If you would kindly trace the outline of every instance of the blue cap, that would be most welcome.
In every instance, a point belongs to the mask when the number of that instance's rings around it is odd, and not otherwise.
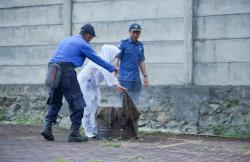
[[[86,33],[90,34],[95,37],[96,36],[95,33],[94,27],[90,24],[85,24],[85,25],[81,27],[81,31],[80,32],[81,34]]]
[[[129,32],[134,31],[141,31],[141,26],[139,24],[135,23],[134,23],[132,24],[131,24],[129,28]]]

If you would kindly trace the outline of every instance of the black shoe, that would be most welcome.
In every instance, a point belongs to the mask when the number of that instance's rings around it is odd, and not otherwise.
[[[42,129],[41,134],[44,138],[45,139],[49,141],[54,141],[54,137],[52,133],[52,124],[53,123],[49,122],[46,121],[43,127],[43,131]]]
[[[68,137],[68,142],[87,142],[88,140],[88,138],[86,136],[80,135],[79,128],[80,130],[80,126],[71,126],[71,131]]]

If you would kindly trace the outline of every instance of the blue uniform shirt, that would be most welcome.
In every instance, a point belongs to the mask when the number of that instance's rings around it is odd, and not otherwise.
[[[144,53],[144,48],[142,43],[138,41],[134,42],[130,39],[128,37],[128,39],[121,41],[120,48],[121,51],[120,54],[116,57],[120,58],[120,62],[119,75],[118,79],[121,81],[141,81],[140,79],[140,75],[139,68],[140,62],[145,60]]]
[[[91,47],[80,35],[76,35],[76,36],[69,37],[63,40],[59,45],[54,53],[54,55],[50,61],[50,62],[54,63],[61,62],[65,62],[73,64],[75,67],[79,67],[82,66],[83,62],[84,62],[86,57],[90,59],[92,61],[96,63],[104,68],[110,72],[113,72],[114,70],[114,66],[108,63],[99,57]]]

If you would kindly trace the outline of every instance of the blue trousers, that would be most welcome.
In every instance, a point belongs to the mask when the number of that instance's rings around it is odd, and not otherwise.
[[[128,89],[128,93],[132,99],[137,105],[139,101],[139,98],[141,90],[141,81],[127,81],[119,80],[120,85]]]
[[[69,105],[70,111],[70,118],[73,126],[79,126],[81,125],[81,121],[83,116],[84,108],[86,105],[78,82],[76,73],[74,69],[73,68],[68,70],[62,72],[62,76],[58,87],[54,89],[51,89],[49,93],[49,97],[47,101],[48,107],[48,111],[46,115],[45,120],[53,123],[57,123],[56,122],[57,117],[62,105],[62,100],[64,95]]]

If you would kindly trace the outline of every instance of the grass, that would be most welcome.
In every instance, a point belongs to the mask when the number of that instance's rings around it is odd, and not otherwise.
[[[1,110],[0,108],[0,121],[6,120],[5,119],[4,110]]]
[[[31,116],[28,118],[24,116],[25,115],[20,112],[16,112],[15,115],[16,118],[15,121],[17,125],[40,125],[41,123],[41,119],[39,115],[35,114]]]
[[[216,135],[224,137],[240,138],[248,138],[249,136],[248,134],[244,132],[239,130],[227,131],[225,129],[223,125],[217,125],[213,126],[213,133]]]
[[[20,118],[16,118],[15,122],[16,122],[17,125],[28,125],[28,122],[25,120]]]
[[[248,147],[245,146],[241,146],[239,150],[240,153],[243,154],[249,151],[250,151]]]
[[[139,131],[139,135],[162,135],[163,133],[159,131]]]
[[[71,161],[60,158],[58,159],[51,161],[53,162],[71,162]]]
[[[136,155],[134,159],[139,160],[148,160],[150,158],[143,155],[137,155],[137,157]]]
[[[203,143],[198,143],[200,144],[196,144],[194,147],[194,150],[198,152],[203,152],[209,149],[207,145]]]
[[[175,137],[179,135],[181,135],[176,133],[171,132],[167,132],[155,131],[139,131],[139,135],[153,135],[160,136],[161,135],[169,137]]]
[[[220,125],[217,125],[213,126],[213,133],[216,135],[223,135],[225,131],[225,130],[224,126],[219,124]]]
[[[104,146],[113,147],[114,148],[118,148],[122,146],[122,145],[121,141],[115,140],[104,140],[103,142]]]
[[[31,125],[40,125],[41,123],[41,118],[37,116],[32,117],[31,119],[29,119],[27,123]]]
[[[234,130],[236,131],[230,131],[223,134],[223,136],[227,137],[240,138],[245,138],[250,137],[250,136],[243,132],[238,130]]]
[[[22,114],[20,113],[22,112],[15,112],[15,118],[16,116],[15,121],[17,125],[27,125],[28,124],[27,120],[24,119],[24,115]]]
[[[238,107],[240,105],[240,101],[238,100],[234,100],[230,102],[230,105],[233,107]]]

